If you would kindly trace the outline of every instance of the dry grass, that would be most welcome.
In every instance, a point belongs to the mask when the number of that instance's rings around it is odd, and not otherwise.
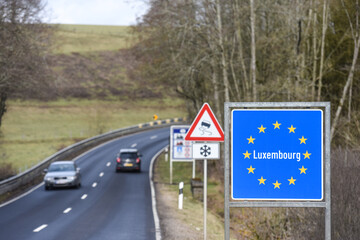
[[[139,123],[148,122],[152,120],[154,114],[158,115],[160,119],[164,119],[185,116],[185,110],[182,106],[182,101],[169,100],[165,99],[153,100],[151,104],[147,104],[145,100],[136,102],[87,100],[61,100],[50,102],[27,101],[23,102],[18,101],[9,102],[9,109],[5,116],[1,130],[0,145],[1,149],[0,164],[8,163],[12,164],[16,171],[23,170],[32,166],[66,146],[70,145],[82,139],[120,128],[135,125]]]
[[[56,54],[69,54],[74,52],[81,53],[93,52],[102,51],[110,51],[129,48],[133,46],[135,42],[132,36],[131,32],[131,28],[127,26],[111,26],[89,25],[78,25],[62,24],[60,25],[56,25],[58,28],[55,34],[55,47],[53,51]]]

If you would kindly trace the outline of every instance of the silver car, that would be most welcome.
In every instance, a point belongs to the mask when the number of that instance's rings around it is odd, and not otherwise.
[[[45,190],[48,190],[55,187],[74,187],[78,188],[81,187],[81,179],[80,168],[78,168],[74,162],[70,161],[58,161],[50,164],[49,168],[44,170],[46,174],[44,178]]]

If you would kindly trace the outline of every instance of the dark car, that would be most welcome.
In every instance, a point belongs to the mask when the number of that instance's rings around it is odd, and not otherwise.
[[[142,156],[138,151],[137,149],[121,149],[118,154],[116,160],[116,172],[123,170],[132,170],[140,172],[141,170],[141,156]]]
[[[79,188],[81,185],[81,177],[80,170],[74,162],[70,161],[58,161],[50,164],[49,168],[43,171],[47,173],[46,174],[44,178],[45,190],[48,190],[55,187],[74,187]]]

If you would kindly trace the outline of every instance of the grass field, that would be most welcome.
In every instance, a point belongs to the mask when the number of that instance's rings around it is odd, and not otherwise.
[[[134,45],[135,41],[133,36],[131,33],[131,28],[127,26],[112,26],[90,25],[78,25],[63,24],[59,25],[53,25],[58,28],[55,34],[55,44],[53,52],[56,54],[62,53],[63,54],[69,54],[74,52],[78,53],[82,53],[102,51],[113,51],[128,48]]]
[[[170,99],[159,99],[149,102],[145,100],[129,102],[115,101],[83,100],[60,100],[52,102],[26,101],[15,101],[9,102],[9,108],[4,118],[3,126],[1,128],[0,149],[0,163],[11,163],[16,171],[21,171],[32,166],[61,149],[82,139],[120,128],[134,125],[141,123],[152,121],[154,113],[161,119],[186,116],[182,101]]]
[[[20,172],[36,164],[61,149],[83,139],[116,129],[151,121],[154,113],[161,119],[186,116],[186,110],[183,101],[165,94],[157,97],[136,96],[140,100],[133,101],[134,93],[141,93],[155,91],[159,86],[155,83],[132,80],[128,77],[126,69],[133,67],[127,55],[114,56],[110,53],[130,47],[136,42],[132,39],[131,28],[126,26],[63,25],[54,25],[56,29],[54,40],[56,47],[53,51],[54,55],[60,57],[59,62],[53,67],[59,86],[63,84],[71,88],[80,87],[71,85],[73,82],[86,86],[90,89],[103,90],[107,94],[105,84],[111,85],[108,89],[119,89],[123,91],[122,98],[114,97],[110,94],[106,97],[100,98],[108,100],[98,100],[95,96],[92,100],[78,99],[65,100],[66,96],[55,101],[46,102],[36,101],[8,101],[8,110],[4,116],[3,123],[0,129],[0,166],[5,163],[11,163],[16,172]],[[105,81],[95,88],[91,85],[98,77]],[[70,72],[69,76],[55,70],[58,68],[65,68],[64,72]],[[69,63],[72,67],[65,64],[60,65],[61,61]]]

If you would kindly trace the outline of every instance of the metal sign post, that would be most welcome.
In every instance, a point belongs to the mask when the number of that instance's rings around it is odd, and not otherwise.
[[[185,140],[200,141],[202,142],[193,143],[193,151],[192,151],[194,159],[203,159],[204,168],[203,199],[204,209],[203,207],[204,215],[204,221],[203,219],[204,227],[204,239],[206,239],[206,235],[207,227],[206,229],[207,209],[207,159],[220,159],[220,151],[219,142],[224,141],[224,133],[215,116],[210,107],[207,103],[204,103],[202,107],[198,113],[189,130],[185,137]],[[208,143],[208,141],[214,142],[216,143]]]
[[[207,229],[206,230],[207,222],[207,159],[204,159],[204,163],[203,161],[204,167],[204,172],[203,195],[203,214],[204,218],[203,220],[203,224],[204,240],[206,240],[207,236],[206,237]]]
[[[300,102],[296,103],[286,102],[253,103],[225,103],[225,128],[224,199],[224,210],[225,240],[230,239],[230,207],[316,207],[325,208],[325,240],[331,240],[330,157],[330,102]]]

